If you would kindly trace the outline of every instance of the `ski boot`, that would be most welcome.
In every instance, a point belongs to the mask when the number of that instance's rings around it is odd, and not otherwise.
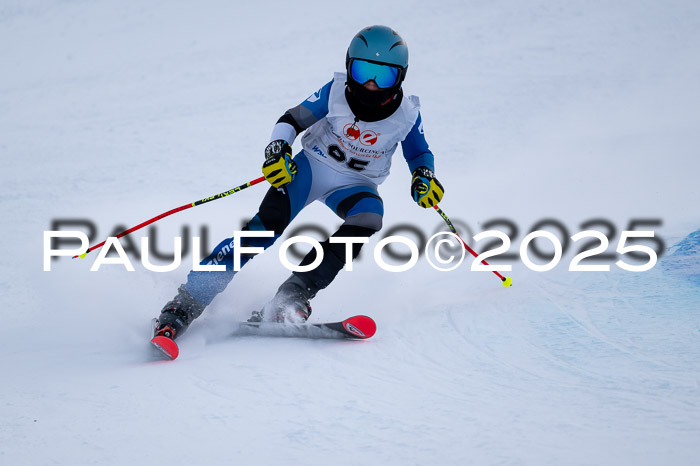
[[[268,321],[284,323],[303,323],[307,321],[312,311],[309,300],[315,296],[315,293],[309,288],[296,276],[292,275],[289,279],[284,282],[279,288],[274,298],[264,306],[261,311],[253,311],[252,315],[247,322],[257,322]]]
[[[157,324],[154,329],[154,336],[164,336],[173,339],[185,331],[192,321],[202,314],[204,307],[192,297],[186,289],[181,285],[178,290],[178,294],[162,308],[160,316],[156,320]]]
[[[197,302],[183,286],[179,286],[178,294],[164,306],[159,317],[153,320],[153,325],[154,333],[151,343],[171,359],[175,359],[179,353],[178,348],[174,341],[175,338],[184,332],[193,320],[200,316],[204,309],[204,306]]]

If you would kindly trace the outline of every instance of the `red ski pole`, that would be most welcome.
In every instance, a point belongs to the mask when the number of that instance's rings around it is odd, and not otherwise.
[[[263,176],[242,185],[221,193],[172,209],[124,231],[116,235],[116,238],[120,238],[151,224],[161,219],[181,211],[219,199],[223,198],[266,180],[264,176]],[[90,252],[103,246],[106,242],[106,240],[96,245],[91,247],[85,252],[79,255],[73,256],[73,258],[84,258]]]
[[[439,207],[438,205],[434,205],[433,207],[443,219],[446,223],[451,231],[460,241],[466,250],[472,254],[475,258],[479,256],[473,249],[469,247],[465,241],[460,237],[449,218]],[[505,277],[497,271],[491,271],[501,279],[503,286],[508,287],[512,285],[512,279],[509,277]],[[481,263],[488,266],[489,264],[484,260],[482,260]]]

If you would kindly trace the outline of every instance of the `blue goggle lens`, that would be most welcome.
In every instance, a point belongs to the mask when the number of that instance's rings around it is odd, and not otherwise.
[[[392,66],[373,63],[362,60],[354,59],[351,65],[351,75],[353,79],[361,84],[365,84],[368,80],[374,80],[378,87],[383,88],[389,88],[395,85],[398,79],[399,69]]]

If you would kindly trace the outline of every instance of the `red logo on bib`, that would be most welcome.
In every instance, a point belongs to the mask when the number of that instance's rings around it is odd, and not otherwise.
[[[353,141],[359,141],[363,145],[368,146],[372,146],[377,142],[378,138],[378,134],[371,130],[360,131],[360,130],[354,123],[350,123],[344,126],[343,131],[345,136],[349,139]]]
[[[378,136],[375,132],[370,130],[365,130],[367,131],[362,132],[360,138],[360,143],[366,146],[370,146],[375,144],[378,140]]]
[[[352,124],[347,124],[344,128],[344,134],[348,139],[352,140],[356,140],[360,137],[361,133],[359,129],[356,125]]]

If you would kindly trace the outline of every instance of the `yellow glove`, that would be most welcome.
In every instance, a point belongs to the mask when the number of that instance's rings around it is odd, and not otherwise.
[[[284,186],[292,181],[296,175],[297,167],[292,158],[292,148],[285,140],[276,140],[269,143],[265,150],[265,161],[262,167],[262,171],[265,178],[273,187],[278,188]]]
[[[424,208],[432,207],[440,202],[444,194],[444,189],[431,170],[425,167],[418,167],[412,174],[411,194],[414,201]]]

